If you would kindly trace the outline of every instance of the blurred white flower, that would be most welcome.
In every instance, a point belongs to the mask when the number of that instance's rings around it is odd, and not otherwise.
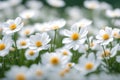
[[[38,57],[39,53],[38,51],[30,49],[27,49],[25,53],[25,56],[27,60],[34,60]]]
[[[61,28],[65,26],[66,22],[64,19],[58,19],[60,20],[56,20],[47,22],[41,24],[39,23],[35,24],[36,30],[39,31],[43,32],[46,31],[55,30]]]
[[[23,67],[13,66],[12,67],[9,71],[7,71],[5,75],[6,75],[6,80],[31,80],[31,75],[28,74],[30,74],[27,67],[21,66]],[[13,75],[14,75],[14,76],[13,77]]]
[[[64,57],[66,58],[66,57],[71,59],[72,55],[72,54],[69,49],[67,49],[63,47],[64,48],[56,49],[56,53],[60,54]]]
[[[105,27],[105,29],[102,29],[98,32],[100,33],[96,36],[97,42],[98,43],[102,44],[100,45],[105,45],[110,44],[108,43],[113,41],[112,30],[113,29],[109,27]]]
[[[65,4],[64,0],[46,0],[48,4],[54,7],[64,7],[65,5]]]
[[[100,8],[100,3],[96,0],[88,0],[84,1],[84,6],[89,9],[96,9]]]
[[[119,64],[120,62],[120,56],[116,56],[116,60]]]
[[[120,29],[116,28],[114,28],[112,32],[113,37],[119,39],[120,39]]]
[[[93,50],[99,50],[100,48],[100,47],[96,40],[93,39],[93,36],[89,37],[89,43],[90,41],[89,45],[90,43],[90,48]]]
[[[76,26],[81,27],[86,27],[92,24],[92,21],[88,19],[82,19],[75,23]]]
[[[48,49],[49,47],[48,43],[49,43],[51,39],[50,39],[48,34],[47,33],[43,33],[39,34],[41,33],[36,33],[35,35],[31,35],[30,38],[30,44],[29,48],[32,49],[34,49],[38,51]]]
[[[25,10],[19,14],[22,18],[27,19],[35,17],[37,13],[37,11],[33,10]]]
[[[65,59],[61,54],[55,53],[46,53],[41,56],[42,60],[42,64],[47,65],[45,66],[54,67],[52,66],[56,67],[54,66],[59,67],[62,65],[66,64],[69,60],[70,59],[66,57]]]
[[[66,12],[70,18],[71,21],[71,19],[74,20],[79,20],[82,16],[83,18],[83,16],[82,12],[80,8],[75,6],[76,7],[67,7],[65,11],[66,11]]]
[[[23,25],[22,19],[19,17],[18,17],[14,20],[9,19],[11,20],[9,20],[5,23],[4,23],[3,27],[4,26],[3,32],[7,34],[9,34],[17,32],[22,29]]]
[[[111,18],[120,17],[120,9],[118,8],[114,10],[106,10],[106,15]]]
[[[2,39],[1,41],[0,39],[0,56],[4,57],[5,55],[9,54],[9,51],[13,43],[12,39],[9,35],[7,36],[5,35]]]
[[[20,36],[24,37],[28,37],[29,36],[35,32],[35,26],[34,28],[31,24],[30,26],[27,26],[23,27],[21,31],[19,31]]]
[[[111,5],[105,2],[101,2],[100,5],[100,9],[106,10],[107,9],[111,9],[113,7]]]
[[[115,45],[112,49],[108,48],[105,48],[105,51],[103,50],[98,51],[97,53],[97,57],[100,59],[104,59],[105,58],[109,59],[110,57],[114,57],[117,53],[119,45],[118,43],[117,45]]]
[[[23,0],[8,0],[8,2],[11,6],[15,6],[19,5],[22,1]]]
[[[31,73],[34,80],[44,80],[46,76],[47,72],[47,71],[46,67],[40,64],[33,64],[30,68],[30,73]]]
[[[43,6],[42,2],[41,2],[37,0],[30,0],[29,2],[28,0],[26,4],[29,8],[34,9],[39,9]],[[31,6],[31,4],[32,4],[32,5]]]

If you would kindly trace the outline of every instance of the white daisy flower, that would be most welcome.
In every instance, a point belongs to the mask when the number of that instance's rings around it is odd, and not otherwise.
[[[8,20],[4,25],[4,27],[3,32],[7,34],[15,33],[16,32],[20,30],[21,30],[22,26],[23,28],[23,23],[21,18],[19,17],[18,17],[14,20]]]
[[[13,43],[13,42],[10,36],[8,35],[9,36],[5,36],[1,39],[3,40],[0,40],[0,56],[4,57],[4,56],[8,54],[11,47]]]
[[[88,49],[88,44],[79,44],[78,52],[81,53],[86,53]],[[73,49],[75,50],[78,49],[74,47]]]
[[[71,30],[63,30],[63,35],[68,37],[69,38],[64,38],[62,42],[64,45],[65,43],[65,47],[67,47],[69,49],[73,48],[77,50],[79,48],[79,44],[83,44],[85,42],[87,33],[88,33],[88,31],[86,27],[85,28],[81,28],[81,30],[79,27],[73,26],[72,25]],[[80,29],[80,30],[79,31],[79,29]]]
[[[34,27],[30,26],[26,26],[25,28],[24,26],[20,32],[19,30],[19,34],[23,37],[25,37],[29,36],[34,33],[35,30]]]
[[[63,78],[65,79],[63,80],[86,80],[86,78],[82,75],[81,74],[81,73],[73,69],[72,69],[67,73],[65,74]]]
[[[46,78],[46,71],[47,73],[46,68],[46,67],[40,64],[36,65],[37,64],[33,64],[30,68],[30,73],[31,73],[34,80],[44,80],[45,76]]]
[[[92,21],[88,19],[82,19],[74,24],[77,26],[80,27],[86,27],[92,24]]]
[[[71,58],[72,56],[72,54],[69,49],[67,49],[63,47],[64,48],[56,49],[56,53],[63,55],[64,57],[68,57]]]
[[[52,30],[48,27],[50,26],[49,22],[44,22],[46,23],[36,23],[35,26],[36,31],[43,32],[49,31]]]
[[[106,15],[111,18],[120,17],[120,9],[117,9],[113,10],[106,10]]]
[[[29,0],[31,1],[27,1],[26,5],[30,8],[33,9],[39,9],[43,6],[42,2],[35,0]],[[32,5],[31,6],[31,4],[32,4]]]
[[[41,33],[36,33],[35,35],[31,35],[30,38],[30,44],[29,48],[32,49],[36,49],[38,51],[48,49],[49,45],[47,44],[49,43],[51,39],[50,39],[48,34],[47,33],[43,33],[39,34]]]
[[[5,76],[6,74],[6,80],[31,80],[31,76],[29,74],[31,73],[28,72],[28,68],[27,68],[23,66],[24,67],[12,66],[12,68],[7,72],[6,72]],[[14,75],[14,76],[13,77],[13,75]]]
[[[64,19],[60,19],[58,20],[50,21],[49,24],[50,24],[50,28],[51,30],[55,30],[61,28],[65,26],[66,22]]]
[[[69,60],[70,59],[66,57],[65,59],[61,54],[53,53],[46,53],[41,56],[42,60],[42,63],[46,65],[51,67],[54,66],[59,66],[60,67],[62,65],[66,64]]]
[[[40,23],[35,24],[35,27],[37,31],[45,32],[46,31],[55,30],[61,28],[65,26],[66,22],[64,19],[58,19],[60,20],[56,20],[43,23],[40,24]]]
[[[34,60],[38,57],[39,53],[38,51],[30,49],[27,49],[25,53],[25,56],[27,60]]]
[[[100,8],[100,4],[97,0],[93,0],[89,1],[88,0],[84,1],[84,6],[89,9],[96,9]]]
[[[119,44],[115,45],[112,49],[106,48],[104,49],[106,50],[102,50],[98,51],[97,55],[99,59],[101,59],[113,57],[116,55],[119,47]]]
[[[20,49],[24,49],[28,47],[29,45],[29,39],[20,37],[17,41],[17,48]]]
[[[94,53],[91,53],[87,56],[86,54],[80,57],[79,60],[78,64],[75,66],[76,69],[82,73],[80,74],[84,74],[84,75],[91,72],[95,71],[100,64],[100,60],[96,59],[95,58]]]
[[[115,28],[114,30],[113,28],[112,34],[114,38],[119,39],[120,39],[120,29]]]
[[[64,0],[47,0],[47,3],[52,6],[55,7],[64,7],[65,5],[65,4]]]
[[[90,38],[89,36],[90,48],[93,50],[99,50],[101,46],[97,43],[97,41],[93,39],[93,36],[91,36]]]
[[[110,44],[108,43],[113,41],[112,30],[113,29],[109,27],[105,27],[105,29],[100,30],[98,36],[97,34],[96,38],[99,44],[100,43],[101,45],[105,45]]]
[[[34,10],[25,10],[19,14],[22,18],[27,19],[35,17],[36,11]]]

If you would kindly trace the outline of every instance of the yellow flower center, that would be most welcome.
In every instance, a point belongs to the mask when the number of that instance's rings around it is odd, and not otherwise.
[[[59,28],[59,26],[55,25],[57,26],[53,26],[52,29],[55,30]]]
[[[79,34],[77,33],[73,33],[71,36],[72,40],[78,40],[79,38]]]
[[[104,57],[110,56],[110,51],[109,50],[105,50],[105,52],[103,52],[101,56]]]
[[[94,45],[94,43],[92,41],[90,44],[90,47],[93,47]]]
[[[60,71],[60,73],[59,73],[61,77],[64,77],[65,75],[65,71],[63,70],[64,71]]]
[[[21,46],[25,46],[27,44],[26,41],[21,41],[20,44]]]
[[[90,8],[93,9],[96,7],[96,4],[94,3],[90,5]]]
[[[29,53],[29,55],[33,56],[35,53],[33,50],[30,50]]]
[[[10,27],[10,30],[15,30],[17,26],[15,25],[17,24],[14,24],[10,25],[9,29]]]
[[[6,46],[4,43],[0,43],[0,51],[4,50]]]
[[[68,67],[64,69],[64,72],[68,73],[69,71],[70,73],[70,68]]]
[[[94,64],[90,62],[88,63],[86,63],[85,68],[87,70],[91,70],[94,66]]]
[[[67,65],[68,67],[72,67],[72,63],[68,63]]]
[[[26,80],[25,75],[23,74],[20,74],[16,75],[16,76],[15,80]]]
[[[120,37],[119,33],[115,32],[114,32],[113,36],[116,38],[120,38]]]
[[[63,55],[68,55],[68,52],[67,51],[63,51]]]
[[[41,70],[37,70],[36,73],[37,76],[39,76],[43,75],[43,72]]]
[[[26,30],[24,33],[25,35],[29,35],[30,34],[30,30]]]
[[[54,56],[55,57],[51,57],[50,62],[52,65],[58,65],[59,63],[59,58]]]
[[[36,41],[35,45],[38,47],[41,47],[42,46],[42,42],[40,41]]]
[[[109,39],[109,35],[107,34],[103,34],[102,38],[105,40],[108,40]]]

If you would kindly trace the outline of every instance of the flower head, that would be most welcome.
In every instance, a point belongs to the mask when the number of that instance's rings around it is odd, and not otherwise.
[[[23,23],[21,18],[19,17],[18,17],[14,20],[9,20],[3,25],[4,27],[3,32],[7,34],[15,33],[16,32],[20,30],[21,30],[22,26],[23,28]]]

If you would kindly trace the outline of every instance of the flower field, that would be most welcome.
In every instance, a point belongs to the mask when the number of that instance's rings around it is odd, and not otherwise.
[[[45,0],[49,6],[45,4],[38,0],[29,0],[24,4],[22,4],[22,0],[10,0],[6,1],[2,0],[4,1],[0,1],[0,6],[1,4],[0,11],[0,80],[103,80],[120,80],[120,8],[114,8],[108,3],[96,0],[84,0],[83,7],[75,6],[68,7],[70,6],[65,7],[66,3],[62,0]]]

